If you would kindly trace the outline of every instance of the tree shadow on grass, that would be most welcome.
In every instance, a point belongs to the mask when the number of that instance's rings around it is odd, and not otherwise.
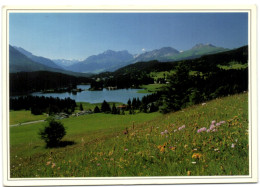
[[[72,145],[77,144],[73,141],[61,141],[56,144],[54,145],[48,145],[45,147],[50,148],[60,148]]]

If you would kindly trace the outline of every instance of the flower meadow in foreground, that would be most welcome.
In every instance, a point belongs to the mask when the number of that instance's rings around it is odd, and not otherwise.
[[[209,129],[208,129],[205,127],[203,127],[197,130],[197,133],[206,132],[204,131],[209,132],[216,132],[217,130],[216,126],[217,127],[218,127],[225,123],[225,121],[221,121],[217,123],[215,122],[217,121],[213,120],[210,125]]]

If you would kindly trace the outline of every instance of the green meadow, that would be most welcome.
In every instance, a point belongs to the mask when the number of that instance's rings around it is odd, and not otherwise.
[[[39,138],[38,133],[46,122],[14,127],[10,127],[10,170],[12,178],[21,177],[86,177],[123,176],[198,176],[247,175],[249,174],[248,141],[248,94],[244,93],[214,100],[187,108],[180,111],[167,114],[153,113],[137,113],[133,115],[116,115],[99,113],[64,119],[60,120],[65,126],[67,133],[62,141],[67,142],[63,147],[46,149],[43,141]],[[11,119],[16,117],[11,115]]]
[[[143,85],[141,86],[142,90],[140,90],[136,93],[154,93],[158,91],[166,85],[167,84],[150,84],[146,85]]]
[[[22,123],[28,122],[32,121],[43,120],[47,118],[46,114],[40,115],[35,115],[31,114],[31,111],[29,110],[21,110],[19,111],[10,111],[10,116],[9,120],[10,118],[10,123],[8,124],[12,125]]]

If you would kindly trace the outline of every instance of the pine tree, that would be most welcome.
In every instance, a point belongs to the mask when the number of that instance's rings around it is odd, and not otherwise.
[[[117,112],[118,114],[117,109],[114,103],[113,102],[112,110],[112,114],[117,114]]]
[[[105,113],[107,113],[111,112],[111,109],[109,104],[104,100],[101,107],[101,111]]]
[[[136,98],[133,98],[132,101],[132,107],[133,109],[137,109],[137,105],[136,107],[137,102]]]
[[[97,105],[94,109],[94,113],[100,113],[100,110],[98,106]]]
[[[83,111],[84,110],[83,107],[82,103],[80,103],[80,111]]]
[[[131,108],[131,100],[129,99],[127,103],[127,109],[130,110]]]

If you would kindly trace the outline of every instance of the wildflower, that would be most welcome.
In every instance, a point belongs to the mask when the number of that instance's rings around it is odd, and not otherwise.
[[[125,149],[125,151],[128,151],[128,149]]]
[[[234,148],[235,146],[236,145],[232,143],[231,148]]]
[[[157,146],[160,151],[160,152],[164,152],[165,150],[165,148],[167,144],[167,142],[166,142],[162,145]]]
[[[220,123],[216,123],[216,126],[220,126],[222,124]]]
[[[210,123],[214,125],[216,122],[215,120],[214,120]]]
[[[174,147],[170,146],[169,149],[172,149],[170,150],[175,151],[176,147]]]
[[[223,124],[225,123],[225,121],[221,121],[218,123]]]
[[[51,167],[54,168],[56,166],[55,162],[54,164],[53,162]]]
[[[197,133],[198,133],[208,130],[204,127],[199,129],[198,128]]]
[[[173,131],[176,132],[178,130],[176,129]]]
[[[210,132],[210,129],[209,129],[205,132]]]
[[[202,103],[202,106],[206,105],[206,103]]]
[[[196,162],[191,162],[192,164],[196,164]]]
[[[185,128],[187,126],[183,125],[177,129],[179,130],[179,131]]]
[[[210,125],[210,130],[213,130],[215,127],[215,125],[213,124]]]
[[[100,166],[102,164],[98,163],[97,166]]]
[[[214,151],[219,151],[219,149],[217,148],[215,148]]]
[[[161,132],[161,135],[164,135],[164,132]]]
[[[47,166],[51,164],[51,161],[48,161],[46,164]]]
[[[195,151],[197,151],[197,148],[192,149]]]
[[[168,134],[168,130],[165,130],[164,133],[167,134]]]
[[[202,157],[202,154],[198,153],[194,153],[192,156],[192,158],[199,159]]]

